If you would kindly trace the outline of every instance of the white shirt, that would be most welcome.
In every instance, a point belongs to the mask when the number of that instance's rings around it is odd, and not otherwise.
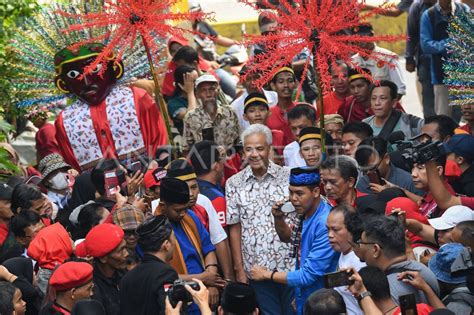
[[[208,215],[209,221],[209,233],[212,245],[215,245],[221,242],[227,238],[227,235],[221,224],[220,224],[217,212],[209,199],[205,196],[199,193],[196,203],[201,206],[204,207]],[[156,207],[158,207],[160,199],[156,199],[151,202],[151,208],[155,211]]]
[[[339,292],[343,298],[346,305],[347,313],[350,315],[362,315],[364,314],[359,305],[356,299],[352,294],[345,286],[341,286],[334,289]],[[358,272],[362,268],[366,266],[366,263],[360,261],[360,260],[354,252],[352,251],[345,255],[341,253],[338,264],[338,270],[345,268],[354,267]]]
[[[289,144],[285,146],[283,153],[284,160],[285,166],[289,167],[290,168],[301,167],[306,166],[306,163],[300,153],[300,147],[297,141],[294,141]]]
[[[371,57],[366,60],[362,58],[359,54],[352,55],[352,61],[356,64],[363,68],[370,70],[372,77],[376,80],[389,80],[393,82],[397,85],[398,89],[398,94],[406,95],[406,84],[401,66],[398,60],[398,56],[393,52],[389,50],[376,46],[371,55],[376,55],[380,59],[390,63],[386,64],[381,65],[375,58]],[[393,66],[391,68],[390,64]]]
[[[237,114],[240,126],[241,126],[241,131],[243,132],[246,128],[250,126],[249,122],[247,121],[243,118],[244,112],[244,106],[245,98],[249,95],[247,91],[246,90],[243,94],[232,102],[231,105],[234,109],[234,110]],[[268,102],[270,107],[271,107],[275,106],[278,102],[278,96],[276,92],[263,90],[265,96]]]
[[[220,222],[216,211],[209,198],[201,194],[198,194],[197,202],[196,203],[201,206],[205,208],[208,215],[209,221],[209,231],[211,242],[214,246],[227,238],[227,235]]]
[[[296,259],[288,257],[292,249],[291,244],[282,242],[277,234],[271,210],[274,203],[283,199],[288,195],[288,184],[290,172],[288,168],[279,166],[270,161],[265,175],[260,178],[254,176],[250,166],[248,166],[238,173],[229,178],[226,183],[227,225],[241,223],[241,236],[242,254],[245,270],[249,276],[253,264],[263,266],[270,270],[289,271],[294,270]],[[287,214],[284,221],[289,225],[296,225],[296,212]]]

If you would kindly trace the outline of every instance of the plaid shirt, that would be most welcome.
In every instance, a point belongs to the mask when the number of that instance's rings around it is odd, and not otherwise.
[[[183,135],[184,137],[183,150],[188,151],[194,143],[199,142],[203,140],[202,134],[202,130],[206,128],[213,128],[214,134],[214,141],[219,145],[221,145],[228,149],[239,142],[240,131],[240,127],[237,115],[231,106],[226,104],[222,104],[218,101],[216,118],[212,119],[206,111],[201,106],[187,113],[184,118],[184,128]]]

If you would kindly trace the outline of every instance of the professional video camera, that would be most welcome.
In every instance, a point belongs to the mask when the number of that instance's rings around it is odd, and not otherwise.
[[[405,159],[411,159],[415,163],[420,164],[424,164],[429,161],[437,158],[444,154],[443,142],[439,141],[433,141],[431,137],[425,133],[423,133],[405,141],[402,139],[398,139],[393,142],[389,140],[392,143],[396,144],[398,150]]]

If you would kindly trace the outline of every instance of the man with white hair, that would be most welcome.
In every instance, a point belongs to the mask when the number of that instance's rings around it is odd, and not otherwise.
[[[233,109],[227,104],[222,104],[217,98],[219,86],[217,79],[214,76],[206,74],[201,76],[195,81],[196,97],[198,101],[198,107],[192,110],[187,112],[183,120],[184,126],[183,135],[184,139],[183,148],[184,151],[189,151],[192,145],[203,140],[210,140],[229,149],[234,145],[239,143],[240,127],[237,115]]]
[[[281,242],[276,231],[272,213],[272,205],[288,196],[288,185],[290,170],[277,165],[269,159],[272,141],[272,134],[269,128],[260,124],[253,124],[244,131],[241,137],[243,145],[244,158],[247,163],[247,167],[230,178],[226,184],[227,223],[229,227],[231,248],[237,281],[248,283],[252,265],[257,264],[270,270],[287,271],[294,270],[294,260],[290,257],[292,245]],[[294,314],[291,304],[293,299],[293,290],[286,285],[273,282],[273,273],[272,280],[257,282],[250,280],[250,284],[255,290],[259,307],[263,314]],[[285,221],[289,225],[296,223],[295,212],[287,214]]]

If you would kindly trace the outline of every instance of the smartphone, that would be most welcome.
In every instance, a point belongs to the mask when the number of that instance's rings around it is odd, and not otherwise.
[[[142,170],[142,163],[140,161],[136,161],[131,164],[130,169],[133,173],[137,173],[135,172],[140,171]]]
[[[416,298],[414,293],[411,294],[399,296],[399,302],[401,313],[403,315],[417,315]]]
[[[290,213],[295,211],[295,209],[291,202],[289,201],[285,203],[281,206],[280,210],[284,213]]]
[[[119,186],[119,181],[115,170],[110,170],[112,171],[108,171],[104,172],[104,187],[106,194],[107,197],[113,197],[117,191],[117,186]]]
[[[202,136],[203,140],[215,141],[214,140],[214,131],[212,127],[208,128],[203,128],[202,131]]]
[[[325,286],[325,288],[331,288],[350,285],[354,282],[353,281],[348,279],[353,275],[353,272],[341,271],[337,272],[325,274],[323,277]]]
[[[124,196],[128,196],[128,188],[126,178],[126,172],[121,169],[117,169],[116,172],[117,180],[118,178],[118,183],[120,187],[120,193]]]
[[[372,170],[374,171],[369,171],[368,170],[367,175],[369,179],[370,183],[379,184],[377,185],[382,185],[382,180],[380,176],[378,171],[376,170]]]

